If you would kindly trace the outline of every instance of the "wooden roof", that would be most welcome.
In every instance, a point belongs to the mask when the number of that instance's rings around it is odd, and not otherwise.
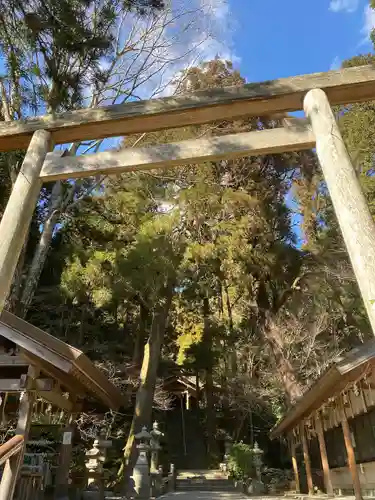
[[[186,391],[194,397],[197,397],[196,390],[196,385],[193,377],[182,375],[184,374],[173,374],[165,379],[163,382],[163,388],[167,391],[173,393],[180,393]],[[202,388],[202,383],[200,383],[200,388]]]
[[[81,397],[89,396],[103,403],[110,408],[116,410],[125,404],[122,394],[107,378],[87,357],[83,352],[67,344],[38,328],[8,312],[4,310],[0,316],[0,335],[17,345],[21,350],[22,355],[29,361],[36,364],[44,373],[55,379],[69,392]]]
[[[331,398],[340,394],[346,387],[350,383],[356,381],[371,367],[375,366],[375,339],[374,339],[357,348],[353,349],[341,358],[337,359],[307,391],[303,395],[276,426],[272,430],[270,434],[271,438],[275,438],[290,431],[297,426],[299,422],[309,417],[313,412],[317,410]]]
[[[139,133],[206,123],[221,120],[232,120],[249,116],[262,116],[288,112],[302,109],[302,102],[305,95],[311,89],[319,88],[325,91],[332,105],[345,104],[375,99],[375,66],[368,65],[334,71],[304,75],[257,83],[252,83],[237,87],[230,87],[200,91],[190,95],[176,96],[121,104],[98,108],[91,108],[9,122],[0,122],[0,151],[8,151],[27,147],[35,130],[43,129],[51,131],[54,143],[64,143]]]

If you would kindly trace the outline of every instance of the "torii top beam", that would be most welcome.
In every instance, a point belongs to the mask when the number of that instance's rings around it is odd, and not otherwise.
[[[375,99],[375,66],[369,65],[327,72],[311,74],[245,85],[241,87],[232,87],[203,91],[186,96],[172,97],[128,103],[98,108],[91,108],[11,122],[0,123],[0,151],[4,152],[27,147],[34,131],[44,129],[52,132],[52,137],[55,143],[63,143],[146,132],[223,120],[237,119],[246,116],[253,116],[289,112],[302,109],[302,99],[310,89],[319,88],[325,91],[332,105],[344,104]]]

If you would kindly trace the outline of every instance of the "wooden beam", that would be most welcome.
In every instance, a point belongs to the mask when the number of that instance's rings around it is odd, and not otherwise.
[[[344,104],[375,99],[375,67],[369,65],[321,73],[311,74],[258,83],[252,83],[245,86],[206,90],[190,95],[135,102],[99,108],[92,108],[35,118],[24,121],[3,122],[0,126],[0,151],[8,151],[27,147],[33,132],[40,129],[51,131],[55,143],[62,143],[117,136],[206,123],[215,121],[236,119],[247,116],[262,116],[293,111],[301,109],[304,95],[311,89],[321,88],[326,91],[332,104]]]
[[[126,149],[119,151],[110,151],[75,157],[57,157],[51,153],[47,155],[41,174],[41,181],[46,182],[62,179],[91,176],[99,174],[118,174],[128,171],[170,167],[216,160],[277,153],[307,149],[315,147],[315,138],[309,126],[303,121],[288,119],[285,127],[266,130],[215,137],[188,140],[177,143],[172,143],[133,149]]]
[[[0,465],[2,465],[13,455],[18,453],[23,448],[24,444],[24,437],[21,435],[15,435],[10,439],[0,446]]]
[[[84,387],[77,381],[67,373],[56,367],[52,364],[48,362],[42,362],[40,357],[30,353],[25,350],[24,355],[26,359],[35,364],[39,364],[42,372],[52,378],[56,381],[65,389],[71,394],[77,393],[81,395],[85,395],[86,391]]]
[[[293,432],[291,432],[289,438],[291,456],[294,475],[296,488],[296,492],[299,493],[301,492],[299,474],[298,467],[298,463],[296,453],[296,449],[295,442],[293,434]]]
[[[362,500],[361,486],[357,467],[356,462],[355,454],[352,441],[350,428],[348,422],[344,407],[342,396],[339,399],[339,407],[341,422],[344,438],[345,445],[347,453],[348,463],[349,468],[352,478],[354,492],[356,500]]]
[[[307,94],[304,101],[305,112],[311,123],[316,139],[316,150],[345,243],[374,335],[375,335],[375,224],[359,182],[357,173],[353,166],[334,116],[327,96],[323,90],[314,89]]]
[[[7,354],[1,354],[0,357],[0,367],[3,368],[9,366],[28,366],[29,364],[25,358],[21,356],[11,356]]]
[[[4,306],[13,279],[13,275],[20,255],[39,194],[41,185],[39,178],[40,173],[45,157],[51,146],[50,133],[43,130],[38,130],[34,135],[25,157],[0,223],[0,314]]]
[[[54,406],[55,406],[68,412],[72,411],[74,406],[72,402],[66,398],[64,397],[62,393],[55,390],[56,391],[38,391],[38,397],[40,397]]]
[[[29,354],[34,354],[33,362],[38,365],[41,365],[44,360],[63,371],[68,374],[73,364],[45,347],[41,344],[33,342],[21,333],[10,327],[0,322],[0,335],[17,344],[21,348],[25,349],[24,357],[30,359]],[[40,360],[36,359],[40,357]]]
[[[302,443],[304,460],[305,467],[306,471],[306,475],[309,495],[313,495],[314,490],[313,489],[313,484],[311,464],[310,459],[307,440],[306,438],[305,427],[303,420],[300,424],[300,434]]]
[[[0,378],[0,392],[20,392],[26,390],[22,379],[8,379]],[[52,379],[46,378],[41,379],[35,379],[34,386],[35,390],[40,391],[48,391],[52,390],[54,383]]]
[[[321,459],[325,486],[327,495],[333,496],[333,489],[330,470],[328,459],[326,446],[325,441],[323,428],[321,418],[319,410],[315,415],[315,425],[318,437]]]

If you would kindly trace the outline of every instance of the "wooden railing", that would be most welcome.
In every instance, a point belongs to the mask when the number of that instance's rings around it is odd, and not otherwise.
[[[24,436],[20,435],[16,435],[0,446],[0,466],[4,464],[9,458],[18,453],[22,450],[24,443]]]

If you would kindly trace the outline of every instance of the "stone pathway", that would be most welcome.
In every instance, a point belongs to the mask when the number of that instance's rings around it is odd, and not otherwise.
[[[161,497],[162,499],[175,500],[246,500],[250,499],[244,495],[240,493],[223,491],[224,492],[212,491],[205,491],[201,492],[197,491],[182,491],[178,492],[170,493]]]

